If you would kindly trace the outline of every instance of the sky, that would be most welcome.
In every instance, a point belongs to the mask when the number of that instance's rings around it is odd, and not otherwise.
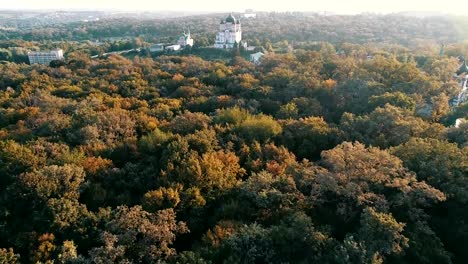
[[[216,1],[212,0],[177,0],[173,1],[167,0],[0,0],[0,9],[83,9],[88,10],[101,9],[107,9],[137,11],[198,11],[221,12],[239,12],[247,9],[251,9],[263,11],[326,11],[347,14],[352,14],[366,12],[383,13],[410,11],[439,12],[457,14],[466,14],[464,0],[354,0],[289,0],[285,1],[275,0],[220,0]]]

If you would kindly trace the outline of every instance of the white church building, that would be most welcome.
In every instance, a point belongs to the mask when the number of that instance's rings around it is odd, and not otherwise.
[[[456,73],[455,76],[459,84],[460,88],[458,96],[457,96],[453,102],[453,106],[457,106],[466,101],[468,101],[468,66],[465,60],[464,59],[462,64]]]
[[[178,45],[179,45],[184,48],[184,47],[188,46],[192,47],[194,45],[194,41],[193,38],[191,38],[190,30],[188,30],[188,33],[185,33],[185,30],[183,34],[179,36],[178,41]]]
[[[241,45],[242,37],[242,32],[240,20],[237,20],[231,13],[226,19],[221,21],[219,31],[216,37],[214,47],[222,49],[229,49],[234,48],[236,44]],[[242,45],[246,45],[245,43]]]

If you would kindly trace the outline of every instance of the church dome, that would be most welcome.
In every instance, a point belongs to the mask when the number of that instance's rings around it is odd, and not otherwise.
[[[236,22],[236,21],[235,17],[231,14],[226,18],[225,22],[226,20],[226,23],[231,23],[235,24]]]

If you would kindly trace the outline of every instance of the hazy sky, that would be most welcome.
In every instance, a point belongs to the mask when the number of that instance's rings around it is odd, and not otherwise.
[[[209,0],[105,0],[0,0],[0,9],[106,9],[164,11],[170,10],[177,11],[213,11],[232,12],[242,11],[248,8],[265,11],[331,11],[341,13],[351,13],[372,12],[383,13],[405,11],[434,11],[438,12],[462,14],[466,13],[465,5],[465,1],[459,0],[351,0],[288,0],[284,1],[276,0],[221,0],[217,1]]]

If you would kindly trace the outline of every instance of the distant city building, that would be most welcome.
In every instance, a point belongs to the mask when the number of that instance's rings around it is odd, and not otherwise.
[[[221,21],[219,31],[216,37],[214,47],[222,49],[230,49],[234,48],[236,44],[241,46],[242,37],[241,22],[235,18],[231,13],[226,19]]]
[[[254,10],[250,9],[247,9],[243,15],[244,18],[256,18],[256,12],[255,14]]]
[[[194,41],[191,37],[190,30],[188,30],[188,33],[185,33],[185,32],[179,37],[178,42],[179,45],[184,48],[187,46],[193,47],[192,46],[194,45]]]
[[[155,44],[149,47],[150,52],[163,52],[164,50],[164,44],[160,43],[159,44]]]
[[[261,52],[256,52],[258,53],[251,54],[250,57],[250,61],[255,64],[259,64],[261,59],[265,54]]]
[[[28,51],[28,56],[30,64],[44,64],[48,65],[51,61],[58,60],[64,60],[63,51],[62,49],[57,49],[55,50],[49,51],[29,52]]]
[[[105,43],[98,40],[94,40],[96,41],[90,41],[89,44],[95,46],[100,46],[104,44]]]

